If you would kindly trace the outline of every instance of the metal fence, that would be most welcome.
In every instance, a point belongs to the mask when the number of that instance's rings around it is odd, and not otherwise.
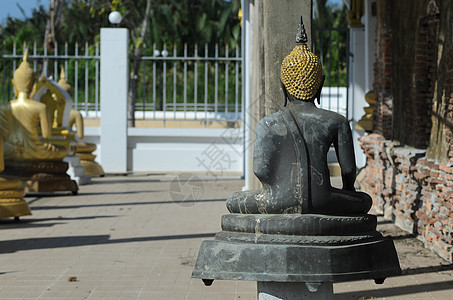
[[[139,72],[137,78],[139,83],[137,92],[135,120],[162,121],[164,127],[167,120],[190,121],[220,121],[235,122],[240,121],[242,113],[242,60],[240,48],[231,49],[217,46],[210,49],[206,44],[201,50],[195,45],[185,45],[181,50],[174,46],[170,54],[167,49],[158,50],[154,45],[151,50],[143,46]],[[51,76],[58,81],[61,67],[64,66],[67,81],[72,85],[74,108],[80,111],[87,118],[100,118],[99,85],[100,71],[99,73],[100,58],[98,45],[90,45],[86,44],[82,47],[77,44],[71,50],[66,43],[61,52],[56,44],[52,51],[34,44],[29,51],[29,60],[37,74]],[[349,45],[349,32],[347,28],[313,28],[313,50],[322,60],[324,73],[326,77],[321,98],[321,107],[332,110],[347,116],[348,107]],[[27,45],[18,48],[14,43],[13,49],[7,49],[4,43],[2,55],[2,83],[1,90],[4,103],[14,97],[12,84],[10,80],[21,59]]]
[[[341,114],[348,118],[348,102],[349,74],[349,28],[313,28],[313,52],[320,57],[323,67],[323,73],[325,76],[324,87],[321,94],[321,107],[325,109],[331,110]]]
[[[83,112],[86,117],[99,117],[100,106],[99,103],[99,64],[100,58],[98,45],[90,45],[86,44],[82,48],[76,43],[74,49],[69,49],[68,44],[64,44],[64,49],[61,53],[57,44],[50,54],[47,48],[39,48],[35,42],[29,50],[29,61],[38,77],[45,75],[56,80],[60,79],[60,68],[64,67],[67,82],[72,85],[73,91],[73,105],[75,109]],[[12,99],[14,95],[12,84],[10,80],[23,57],[27,45],[25,43],[20,50],[14,43],[12,49],[7,49],[4,43],[2,54],[2,67],[1,71],[2,75],[2,91],[3,103]]]
[[[197,45],[192,48],[192,56],[188,56],[189,48],[186,44],[180,56],[175,45],[172,50],[172,56],[165,48],[161,51],[153,47],[151,55],[147,55],[146,45],[143,49],[144,55],[140,57],[140,71],[137,79],[140,83],[137,93],[135,118],[139,120],[156,120],[163,121],[170,120],[219,121],[236,122],[241,119],[242,105],[242,61],[239,48],[231,49],[227,46],[221,49],[216,45],[212,52],[206,44],[203,51],[199,51]],[[99,66],[100,58],[98,45],[91,46],[87,44],[81,48],[77,43],[73,49],[69,49],[66,43],[63,53],[59,52],[58,45],[51,53],[45,48],[40,50],[35,43],[29,51],[29,60],[36,74],[50,76],[56,80],[60,79],[60,67],[64,66],[67,81],[73,86],[73,98],[74,108],[80,111],[87,118],[100,118],[99,86],[100,78]],[[27,45],[23,45],[22,50],[14,44],[12,49],[7,49],[4,44],[2,56],[2,89],[3,103],[14,98],[13,88],[10,80],[22,57]]]
[[[192,55],[189,57],[189,48],[186,43],[182,49],[177,49],[176,44],[172,50],[172,56],[166,48],[160,51],[154,46],[149,51],[152,55],[144,55],[140,58],[141,62],[139,77],[140,82],[136,104],[135,119],[158,120],[193,120],[214,121],[218,120],[231,121],[239,121],[241,117],[242,105],[242,84],[241,71],[242,61],[239,48],[231,49],[226,46],[221,49],[216,45],[214,51],[209,51],[208,45],[205,45],[203,50],[199,51],[197,44],[190,48]],[[147,50],[145,46],[141,51],[145,54]]]

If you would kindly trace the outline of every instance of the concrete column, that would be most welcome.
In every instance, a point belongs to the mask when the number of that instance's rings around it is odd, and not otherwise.
[[[253,173],[253,148],[255,128],[259,120],[266,115],[273,113],[283,106],[284,99],[280,84],[280,67],[283,60],[295,46],[295,39],[301,15],[309,38],[309,46],[311,42],[312,0],[288,0],[284,1],[266,0],[261,1],[253,0],[248,0],[248,16],[246,22],[248,46],[247,54],[245,58],[247,64],[249,77],[244,80],[249,80],[250,93],[246,95],[246,122],[248,114],[249,122],[246,126],[250,139],[246,141],[249,146],[245,152],[246,164],[246,171],[245,175],[246,183],[245,189],[260,189],[260,184]]]
[[[268,115],[277,111],[284,105],[284,98],[280,82],[280,69],[282,61],[291,51],[296,46],[295,41],[298,25],[302,15],[308,38],[308,46],[311,47],[312,17],[312,0],[289,0],[285,1],[263,0],[263,15],[264,65],[264,82],[265,92],[264,96],[265,102],[265,114]]]
[[[293,282],[258,282],[258,300],[293,300],[308,299],[324,300],[333,299],[333,284],[330,282],[323,283],[319,286],[316,286],[318,291],[310,292],[305,283]]]
[[[100,77],[101,128],[100,147],[100,160],[105,172],[118,173],[123,173],[127,171],[127,103],[128,81],[128,30],[124,28],[101,28]]]
[[[364,39],[365,33],[364,28],[350,28],[350,51],[352,55],[350,62],[350,69],[349,110],[348,114],[350,119],[352,119],[351,125],[354,144],[354,148],[357,168],[361,168],[365,166],[366,158],[361,148],[358,139],[363,136],[364,131],[355,129],[357,123],[365,113],[363,107],[369,106],[365,100],[365,37]]]
[[[377,14],[376,0],[366,0],[364,4],[365,4],[365,13],[364,17],[365,27],[365,91],[366,93],[373,89],[374,74],[375,54],[375,47],[376,25],[376,12]]]

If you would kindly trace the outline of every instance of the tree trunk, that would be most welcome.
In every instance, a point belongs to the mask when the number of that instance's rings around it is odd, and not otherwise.
[[[53,50],[57,42],[56,40],[57,28],[59,22],[61,18],[62,13],[65,0],[50,0],[49,10],[49,14],[47,20],[44,36],[43,47]],[[47,76],[47,59],[45,58],[43,62],[42,76]]]
[[[140,35],[139,39],[135,39],[135,44],[133,56],[133,62],[129,80],[128,105],[128,127],[135,127],[135,108],[137,93],[137,79],[141,61],[142,47],[143,41],[145,37],[149,19],[151,14],[151,0],[147,0],[147,6],[146,4],[145,14],[141,28]]]

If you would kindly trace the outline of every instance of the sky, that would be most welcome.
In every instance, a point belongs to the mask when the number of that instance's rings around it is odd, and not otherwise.
[[[48,7],[50,0],[0,0],[0,21],[3,25],[5,23],[7,16],[16,17],[14,18],[24,19],[23,15],[17,5],[18,4],[23,8],[25,12],[27,17],[31,17],[32,9],[41,5]]]
[[[17,5],[18,4],[23,8],[25,12],[27,17],[31,16],[32,9],[41,5],[48,7],[50,0],[0,0],[0,23],[5,24],[7,16],[15,17],[16,18],[23,19],[23,15]],[[340,4],[343,0],[329,0],[328,3],[331,4]]]

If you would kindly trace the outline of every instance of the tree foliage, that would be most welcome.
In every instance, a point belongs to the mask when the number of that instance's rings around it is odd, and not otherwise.
[[[129,28],[131,32],[131,43],[145,43],[150,46],[156,43],[156,47],[162,49],[164,45],[171,48],[175,42],[180,49],[184,43],[191,45],[197,44],[202,45],[206,43],[213,47],[216,43],[222,45],[229,44],[230,47],[234,47],[240,43],[240,27],[237,15],[240,5],[240,0],[193,0],[189,1],[171,0],[152,0],[151,15],[146,36],[143,41],[137,40],[144,15],[146,0],[65,0],[61,18],[57,25],[55,37],[58,44],[68,43],[71,47],[77,42],[82,45],[86,42],[92,44],[99,40],[100,27],[111,27],[108,21],[108,16],[111,11],[116,10],[123,14],[123,19],[121,26]],[[41,44],[44,38],[46,24],[49,14],[49,8],[41,5],[33,10],[32,16],[23,20],[8,17],[4,26],[0,26],[0,38],[5,42],[7,47],[11,47],[13,42],[20,44],[24,42]]]
[[[313,41],[315,53],[319,56],[323,64],[323,72],[326,77],[325,86],[346,86],[347,82],[347,61],[348,57],[347,52],[347,7],[343,4],[337,4],[331,3],[327,0],[315,0],[313,3],[313,22],[314,34]]]

